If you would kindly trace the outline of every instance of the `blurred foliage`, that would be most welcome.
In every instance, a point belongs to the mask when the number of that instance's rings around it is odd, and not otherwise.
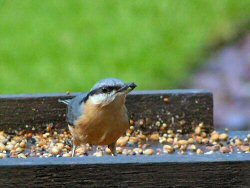
[[[128,0],[124,1],[110,0],[91,0],[87,1],[77,0],[0,0],[0,93],[27,93],[64,92],[68,90],[73,92],[86,91],[99,79],[107,77],[117,77],[127,81],[134,81],[139,85],[138,90],[147,89],[166,89],[178,87],[191,73],[198,61],[204,57],[206,44],[212,43],[217,40],[229,38],[236,33],[238,24],[248,19],[250,15],[250,0],[222,0],[216,1],[194,0],[187,1],[177,0]]]

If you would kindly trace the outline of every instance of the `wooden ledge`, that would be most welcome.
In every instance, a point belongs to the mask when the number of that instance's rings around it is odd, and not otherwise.
[[[193,155],[179,155],[175,154],[156,156],[122,156],[114,157],[110,156],[102,157],[95,157],[91,156],[79,158],[39,158],[17,159],[4,159],[0,160],[0,186],[5,187],[15,186],[22,187],[24,186],[29,187],[58,187],[56,186],[65,187],[115,187],[155,187],[159,186],[164,187],[193,187],[195,184],[195,187],[248,187],[250,183],[249,174],[250,176],[250,154],[241,154],[236,153],[232,154],[219,154],[203,155],[199,156],[195,154]]]
[[[50,167],[55,166],[53,167],[66,166],[86,166],[93,165],[97,166],[128,165],[135,166],[146,165],[150,164],[151,165],[158,165],[169,164],[167,165],[176,164],[180,165],[187,164],[198,164],[200,165],[205,164],[209,165],[209,163],[237,163],[241,162],[250,163],[250,154],[246,153],[242,153],[240,154],[236,153],[230,154],[222,154],[218,153],[198,155],[194,153],[193,155],[169,154],[156,155],[148,156],[144,155],[128,156],[119,155],[115,157],[111,156],[107,156],[99,157],[91,156],[68,158],[61,158],[63,157],[57,158],[54,157],[50,158],[29,158],[25,159],[15,158],[8,158],[0,160],[0,165],[1,169],[4,168],[18,168],[23,167],[27,168],[42,167]]]

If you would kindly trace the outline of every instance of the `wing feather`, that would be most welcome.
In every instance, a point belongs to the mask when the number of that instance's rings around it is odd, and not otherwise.
[[[62,102],[66,104],[67,104],[67,121],[69,125],[74,126],[75,126],[75,121],[80,118],[79,117],[83,115],[85,102],[85,98],[87,97],[87,94],[81,94],[72,99],[68,100],[60,101]]]

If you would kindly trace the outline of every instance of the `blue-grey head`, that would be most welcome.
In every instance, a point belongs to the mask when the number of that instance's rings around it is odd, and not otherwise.
[[[118,79],[114,78],[108,78],[100,81],[95,84],[89,93],[87,98],[85,99],[90,100],[91,103],[96,104],[106,105],[111,103],[117,99],[124,99],[128,93],[132,91],[136,86],[136,84],[132,82],[133,83],[125,83],[122,81]]]

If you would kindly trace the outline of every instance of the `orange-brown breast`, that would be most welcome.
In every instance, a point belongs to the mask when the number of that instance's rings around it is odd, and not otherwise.
[[[124,104],[124,99],[118,99],[108,105],[104,106],[93,105],[89,102],[86,103],[84,109],[84,115],[77,120],[76,127],[71,132],[78,146],[80,144],[85,144],[87,143],[95,145],[108,145],[117,141],[117,139],[125,133],[126,129],[128,129],[129,125],[128,121],[127,110]]]

